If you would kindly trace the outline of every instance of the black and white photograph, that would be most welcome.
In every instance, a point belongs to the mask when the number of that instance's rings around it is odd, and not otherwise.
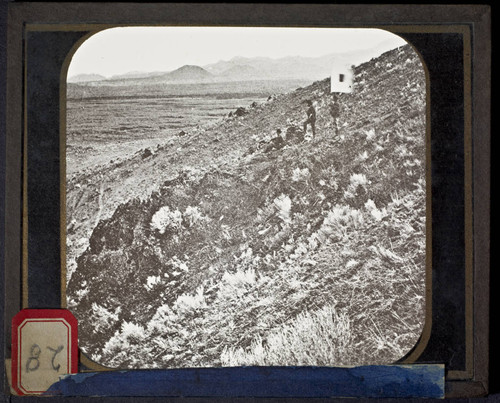
[[[79,321],[79,348],[93,362],[111,368],[167,368],[269,366],[346,366],[390,364],[403,360],[422,339],[427,313],[429,203],[426,69],[417,51],[398,35],[382,29],[354,28],[176,27],[130,27],[107,28],[89,36],[75,51],[69,64],[66,83],[65,193],[67,306]]]

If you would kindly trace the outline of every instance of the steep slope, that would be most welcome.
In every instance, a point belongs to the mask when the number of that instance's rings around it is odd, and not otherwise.
[[[423,325],[425,266],[425,76],[418,57],[407,45],[357,67],[354,94],[340,94],[340,131],[336,135],[329,111],[330,100],[328,79],[248,108],[209,127],[201,128],[153,150],[145,150],[124,161],[117,161],[69,180],[68,185],[68,218],[74,232],[93,229],[87,250],[77,258],[77,267],[68,284],[69,306],[80,321],[80,347],[102,364],[120,367],[251,365],[352,365],[364,363],[389,363],[402,357],[417,342]],[[307,99],[315,102],[317,112],[316,138],[302,132]],[[269,141],[278,129],[288,134],[285,146]],[[94,228],[87,223],[97,216],[100,220]]]

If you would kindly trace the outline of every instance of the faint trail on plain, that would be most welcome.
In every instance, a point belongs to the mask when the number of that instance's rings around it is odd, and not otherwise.
[[[103,207],[103,203],[102,196],[104,189],[104,181],[102,181],[99,188],[98,201],[98,211],[96,217],[94,228],[96,228],[100,220],[102,212]]]

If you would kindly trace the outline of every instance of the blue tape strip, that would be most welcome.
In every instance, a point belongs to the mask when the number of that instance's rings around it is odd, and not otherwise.
[[[84,373],[69,375],[51,386],[46,394],[69,396],[143,396],[184,397],[305,397],[316,398],[320,397],[419,398],[444,398],[444,364],[424,364],[418,365],[365,366],[348,368],[312,367],[250,367],[149,370],[136,370]]]

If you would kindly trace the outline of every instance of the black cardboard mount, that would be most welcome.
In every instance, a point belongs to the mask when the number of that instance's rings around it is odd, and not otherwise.
[[[6,162],[5,189],[0,188],[5,197],[5,238],[0,255],[4,269],[4,351],[9,357],[10,319],[22,306],[23,233],[22,228],[23,115],[26,111],[28,125],[38,128],[28,134],[34,138],[27,149],[29,174],[31,164],[35,167],[28,176],[28,202],[31,227],[28,254],[58,263],[58,202],[48,221],[36,222],[36,209],[47,207],[52,199],[39,198],[41,189],[59,188],[58,167],[45,163],[57,157],[49,153],[59,152],[57,143],[49,144],[40,137],[55,125],[58,131],[58,111],[47,107],[46,98],[29,111],[24,109],[24,73],[30,83],[36,82],[50,99],[59,99],[59,87],[42,86],[60,77],[53,71],[55,54],[63,55],[83,35],[99,27],[127,24],[309,26],[403,26],[401,33],[421,53],[431,72],[431,127],[442,127],[442,134],[432,132],[433,192],[433,259],[437,262],[453,255],[457,260],[447,268],[433,273],[433,326],[429,342],[418,362],[444,362],[455,375],[446,381],[446,397],[468,397],[485,395],[488,390],[489,209],[490,149],[490,11],[487,6],[407,5],[202,4],[122,3],[12,3],[8,6],[6,136],[0,144]],[[28,287],[31,302],[40,307],[56,307],[61,296]],[[42,281],[47,289],[60,290],[58,272],[48,277],[30,266],[28,281]],[[469,105],[472,113],[470,130],[472,144],[470,157],[464,147],[464,123]],[[472,237],[472,282],[465,273],[466,250],[461,248],[468,237]],[[460,214],[467,191],[472,192],[474,221],[469,221]],[[470,77],[464,69],[468,55],[463,53],[464,32],[470,32],[472,54]],[[463,292],[468,288],[472,293],[473,305],[468,307]],[[40,248],[41,240],[57,247],[47,252]],[[472,325],[473,339],[466,340],[463,329]],[[23,50],[27,34],[36,46]],[[469,156],[473,169],[468,173],[465,162]],[[49,54],[41,49],[48,45],[55,53]],[[472,94],[461,91],[466,87],[468,79]],[[449,238],[450,231],[459,233],[459,237]],[[50,25],[58,30],[50,34]],[[472,188],[465,189],[468,179]],[[35,27],[28,32],[26,26]]]

